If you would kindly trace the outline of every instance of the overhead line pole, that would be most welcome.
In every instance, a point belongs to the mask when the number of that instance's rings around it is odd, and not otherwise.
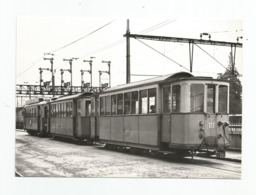
[[[129,20],[127,20],[127,29],[125,37],[126,37],[126,82],[127,84],[131,82],[130,77],[130,38],[131,36],[129,26]]]
[[[234,69],[235,59],[234,59],[236,51],[236,48],[242,48],[242,43],[238,43],[239,39],[237,39],[237,42],[214,41],[210,40],[211,35],[207,33],[201,33],[200,37],[202,38],[200,39],[183,38],[177,37],[157,36],[150,35],[130,34],[129,27],[129,19],[127,22],[127,31],[124,37],[126,37],[127,41],[127,82],[130,78],[130,42],[129,38],[142,39],[156,41],[174,42],[179,43],[188,43],[189,45],[189,52],[190,68],[190,72],[192,72],[193,62],[194,44],[199,44],[217,46],[222,46],[231,47],[232,65],[232,72],[234,72]],[[209,40],[206,40],[202,39],[203,34],[204,35],[208,35],[209,39]],[[235,48],[234,50],[233,52],[233,48]]]
[[[63,59],[63,61],[68,61],[70,65],[70,69],[71,79],[71,84],[70,82],[71,87],[71,91],[70,91],[72,95],[72,64],[73,60],[77,60],[79,58],[71,58],[69,59]]]
[[[50,70],[52,73],[52,94],[54,98],[55,95],[55,84],[54,75],[53,64],[53,60],[55,59],[51,58],[44,58],[44,60],[49,60],[51,64],[51,70]]]

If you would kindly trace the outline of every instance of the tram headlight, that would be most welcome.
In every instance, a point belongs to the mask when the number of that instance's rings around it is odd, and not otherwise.
[[[204,126],[204,122],[202,121],[199,122],[200,127],[203,127]]]

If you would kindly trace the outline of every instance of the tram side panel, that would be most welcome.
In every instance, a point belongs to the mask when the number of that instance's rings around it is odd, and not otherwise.
[[[111,128],[110,133],[110,139],[114,141],[116,141],[123,142],[124,140],[124,125],[123,120],[124,120],[122,116],[112,116],[111,119],[110,124]]]
[[[31,131],[37,131],[38,129],[38,109],[35,105],[34,107],[27,107],[26,110],[26,116],[25,125],[25,129]]]
[[[126,116],[128,117],[124,117],[124,142],[126,142],[138,144],[139,142],[139,117],[137,116]]]
[[[158,144],[158,119],[157,115],[147,115],[143,116],[139,116],[139,144],[150,145],[157,146]]]

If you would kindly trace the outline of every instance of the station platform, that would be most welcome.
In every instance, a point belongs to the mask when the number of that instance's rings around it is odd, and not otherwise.
[[[242,154],[240,150],[227,150],[226,153],[226,158],[234,159],[238,160],[242,160]]]

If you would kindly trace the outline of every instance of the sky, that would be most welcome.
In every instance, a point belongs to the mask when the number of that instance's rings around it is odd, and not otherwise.
[[[0,169],[0,194],[74,194],[83,191],[96,194],[101,193],[122,194],[133,194],[137,192],[144,194],[154,194],[170,192],[177,194],[193,193],[200,194],[221,192],[225,194],[255,194],[256,189],[254,184],[255,176],[255,166],[254,147],[250,146],[255,142],[254,113],[255,102],[254,89],[255,67],[254,62],[256,37],[255,26],[256,22],[254,1],[228,0],[217,0],[213,1],[197,0],[190,1],[184,0],[131,0],[127,1],[115,0],[25,0],[0,0],[0,36],[1,66],[0,77],[2,85],[0,99],[2,128],[1,135],[0,150],[2,158]],[[107,70],[107,65],[100,62],[104,60],[111,60],[112,86],[125,83],[125,43],[123,42],[114,47],[106,47],[122,40],[126,30],[126,19],[130,19],[130,27],[131,33],[140,33],[153,26],[167,20],[173,21],[166,25],[145,34],[198,38],[201,32],[211,32],[212,40],[236,41],[237,36],[243,35],[243,49],[238,49],[236,66],[243,75],[243,113],[247,113],[243,117],[243,167],[241,180],[229,180],[143,179],[94,179],[14,178],[15,156],[15,114],[16,94],[15,85],[27,82],[31,84],[39,80],[39,67],[49,67],[49,62],[40,60],[44,53],[53,51],[92,32],[98,28],[114,20],[111,24],[78,42],[55,53],[54,67],[56,71],[56,82],[60,84],[59,80],[60,74],[59,69],[68,67],[67,63],[62,58],[81,57],[81,59],[74,62],[75,85],[80,85],[80,79],[79,68],[87,69],[89,64],[85,64],[80,60],[89,58],[92,56],[96,57],[93,64],[95,74],[93,84],[97,86],[97,73],[98,69]],[[131,40],[131,74],[167,74],[178,71],[184,71],[170,61],[156,53],[136,40]],[[170,43],[143,41],[149,45],[185,66],[189,67],[188,46]],[[223,72],[223,68],[206,55],[199,49],[195,47],[194,70],[204,75],[208,72]],[[229,48],[210,48],[201,46],[223,64],[227,65]],[[223,31],[231,31],[243,28],[243,32],[237,32],[213,33]],[[44,71],[43,76],[45,82],[50,76]],[[145,79],[147,77],[132,77],[131,80]],[[92,53],[101,50],[101,52]]]
[[[54,54],[55,84],[60,85],[61,76],[60,69],[69,69],[69,63],[63,60],[64,58],[69,59],[73,57],[80,59],[73,61],[73,86],[81,86],[81,75],[80,70],[89,70],[89,63],[84,63],[83,60],[88,60],[93,56],[93,79],[92,86],[99,86],[99,70],[108,71],[108,64],[103,64],[101,60],[111,61],[111,86],[124,84],[126,80],[126,43],[124,35],[126,33],[127,19],[130,21],[130,33],[137,34],[153,35],[200,39],[200,33],[208,32],[211,36],[211,40],[232,42],[236,42],[237,37],[243,36],[243,21],[240,19],[196,19],[172,18],[145,17],[141,18],[105,18],[101,17],[97,18],[71,17],[18,17],[17,22],[17,50],[16,73],[16,84],[39,84],[39,68],[50,68],[50,62],[42,59],[49,56],[43,54],[51,52]],[[142,40],[143,43],[131,38],[131,82],[150,78],[150,76],[136,76],[139,75],[165,75],[180,71],[188,71],[189,67],[189,53],[188,44]],[[228,67],[229,54],[232,48],[228,47],[199,45],[201,47],[222,64],[221,65],[215,61],[196,46],[194,46],[194,59],[193,72],[195,75],[216,77],[218,73],[222,73],[226,70],[222,66]],[[242,75],[243,59],[243,53],[241,48],[237,48],[236,57],[236,67]],[[51,81],[51,75],[50,71],[43,71],[43,81]],[[70,74],[65,71],[64,76],[64,82],[70,82]],[[108,74],[102,74],[102,83],[108,82]],[[85,82],[90,82],[90,75],[85,72],[84,77]],[[161,55],[149,47],[151,47],[168,57],[167,58]],[[173,60],[184,66],[181,67],[169,59]],[[203,39],[209,39],[206,35]]]

